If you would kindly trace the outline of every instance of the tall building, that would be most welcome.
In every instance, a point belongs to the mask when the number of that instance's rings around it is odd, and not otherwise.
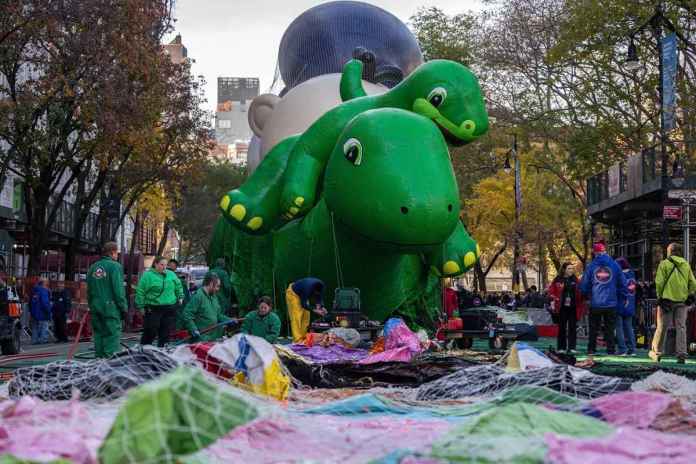
[[[176,64],[180,64],[184,62],[187,58],[187,51],[186,47],[182,43],[182,38],[180,34],[176,34],[178,35],[168,44],[162,46],[165,54],[169,55],[172,62]]]
[[[234,159],[236,163],[241,164],[245,163],[246,157],[242,158],[238,155],[244,151],[239,149],[250,141],[252,133],[248,123],[248,109],[253,98],[259,95],[259,78],[219,77],[217,89],[218,93],[215,126],[215,138],[218,143],[232,148],[235,154]]]

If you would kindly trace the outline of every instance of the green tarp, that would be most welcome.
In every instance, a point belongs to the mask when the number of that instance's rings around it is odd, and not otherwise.
[[[583,437],[606,436],[612,433],[613,428],[601,421],[590,417],[572,413],[552,410],[545,407],[519,402],[515,402],[488,410],[450,431],[445,437],[433,444],[431,456],[453,462],[482,463],[543,463],[546,450],[543,438],[545,433],[554,433],[566,436]]]
[[[189,368],[181,367],[162,378],[142,385],[130,392],[103,444],[99,450],[99,462],[103,464],[117,464],[130,462],[171,463],[177,462],[179,457],[195,452],[208,446],[234,428],[256,418],[258,414],[256,408],[232,394],[217,387],[204,378],[202,372]]]

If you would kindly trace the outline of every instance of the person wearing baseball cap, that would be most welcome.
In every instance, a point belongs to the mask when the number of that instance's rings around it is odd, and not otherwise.
[[[589,314],[590,324],[587,356],[593,356],[596,352],[596,344],[599,327],[604,325],[604,337],[607,347],[607,354],[615,354],[614,336],[617,308],[621,301],[627,301],[628,291],[628,282],[620,267],[611,257],[606,254],[606,247],[604,243],[598,242],[593,245],[594,258],[584,271],[580,286],[580,291],[589,301],[590,312]]]

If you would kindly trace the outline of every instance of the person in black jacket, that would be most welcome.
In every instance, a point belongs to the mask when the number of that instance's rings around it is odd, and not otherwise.
[[[64,282],[60,281],[57,284],[57,288],[53,291],[52,296],[53,303],[52,312],[54,327],[54,335],[59,343],[64,343],[68,342],[66,327],[67,318],[72,306],[71,293],[69,289],[65,287]]]

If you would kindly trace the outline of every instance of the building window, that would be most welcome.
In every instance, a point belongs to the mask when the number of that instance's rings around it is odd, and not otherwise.
[[[218,128],[225,129],[230,129],[231,127],[231,120],[226,120],[222,119],[224,120],[218,120]]]

